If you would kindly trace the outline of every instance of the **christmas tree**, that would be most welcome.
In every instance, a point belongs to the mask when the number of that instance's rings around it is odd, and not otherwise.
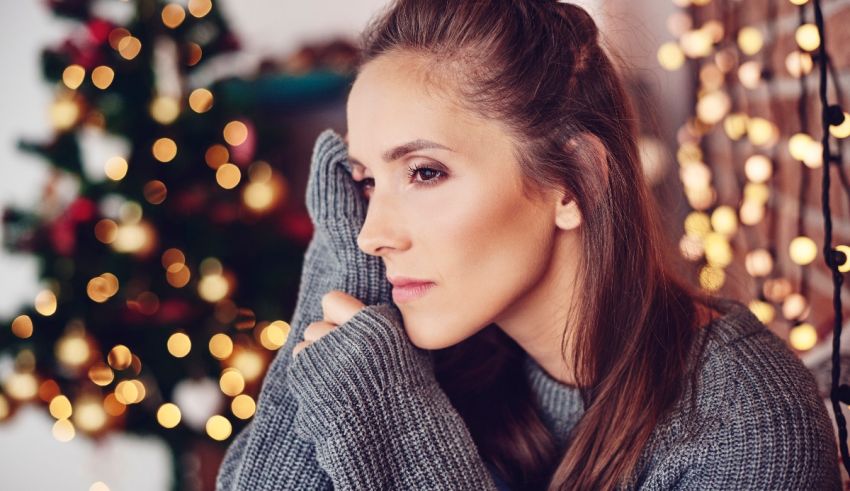
[[[309,166],[309,162],[284,162],[291,136],[278,122],[281,112],[310,106],[345,92],[353,76],[354,50],[343,42],[302,50],[280,67],[268,62],[250,79],[230,77],[210,81],[210,65],[238,52],[239,44],[218,9],[208,0],[115,2],[130,9],[125,23],[98,15],[91,0],[50,0],[54,14],[78,21],[79,27],[64,44],[43,50],[43,76],[57,88],[50,115],[55,134],[48,142],[20,141],[20,149],[40,154],[52,166],[51,176],[37,210],[6,209],[3,215],[4,246],[11,251],[32,253],[38,256],[43,290],[0,331],[0,355],[14,358],[14,371],[0,385],[0,421],[9,420],[21,404],[44,404],[56,420],[52,434],[64,442],[81,433],[96,439],[115,431],[158,435],[170,443],[178,470],[181,456],[201,440],[221,447],[252,417],[265,368],[287,338],[304,252],[313,230],[287,169]],[[180,472],[176,472],[175,488],[182,488]],[[323,59],[330,69],[316,68]]]

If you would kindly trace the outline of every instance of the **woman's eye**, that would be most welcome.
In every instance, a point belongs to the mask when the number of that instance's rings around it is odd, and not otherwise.
[[[423,179],[416,182],[420,184],[429,185],[434,184],[445,176],[445,172],[429,167],[422,165],[416,165],[408,170],[408,175],[411,179],[418,175]]]
[[[407,169],[408,179],[416,184],[424,186],[435,184],[447,176],[447,172],[420,164]],[[357,181],[364,193],[370,190],[374,187],[374,178],[364,178]],[[415,178],[419,175],[419,179]]]

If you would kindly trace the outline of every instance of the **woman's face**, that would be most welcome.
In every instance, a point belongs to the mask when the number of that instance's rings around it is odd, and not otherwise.
[[[541,288],[554,288],[553,271],[564,266],[553,263],[556,242],[560,231],[555,224],[556,203],[562,195],[551,193],[551,199],[532,202],[522,195],[520,168],[511,153],[514,145],[503,128],[493,121],[481,119],[429,94],[422,83],[421,66],[414,58],[386,54],[363,67],[350,92],[347,108],[348,130],[346,137],[355,180],[367,179],[364,190],[369,203],[366,219],[358,237],[358,246],[368,254],[382,257],[389,276],[405,276],[436,283],[425,295],[410,301],[396,302],[402,314],[408,336],[415,345],[424,349],[439,349],[459,343],[494,321],[504,329],[503,321],[525,329],[535,326],[519,326],[524,321],[532,322],[541,311],[539,303],[551,302],[552,297]],[[389,162],[383,158],[389,151],[409,142],[428,140],[441,146],[392,155]],[[566,292],[560,290],[555,298],[563,298]]]

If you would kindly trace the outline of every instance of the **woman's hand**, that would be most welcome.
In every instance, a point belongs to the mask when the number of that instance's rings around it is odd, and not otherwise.
[[[314,322],[308,325],[304,332],[303,341],[296,344],[293,349],[293,358],[303,349],[346,322],[350,319],[366,305],[356,298],[342,291],[337,290],[333,290],[322,296],[321,303],[323,314],[323,320]]]

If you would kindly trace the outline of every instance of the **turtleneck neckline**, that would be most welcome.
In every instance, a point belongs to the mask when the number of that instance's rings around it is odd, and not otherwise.
[[[526,375],[532,392],[535,396],[544,422],[552,431],[561,447],[565,445],[567,435],[578,422],[586,410],[579,387],[565,384],[553,378],[526,352],[523,363]],[[694,341],[695,348],[703,336],[713,332],[721,341],[725,342],[757,329],[764,327],[747,306],[735,300],[719,297],[715,299],[716,307],[722,314],[712,319],[700,329]]]

